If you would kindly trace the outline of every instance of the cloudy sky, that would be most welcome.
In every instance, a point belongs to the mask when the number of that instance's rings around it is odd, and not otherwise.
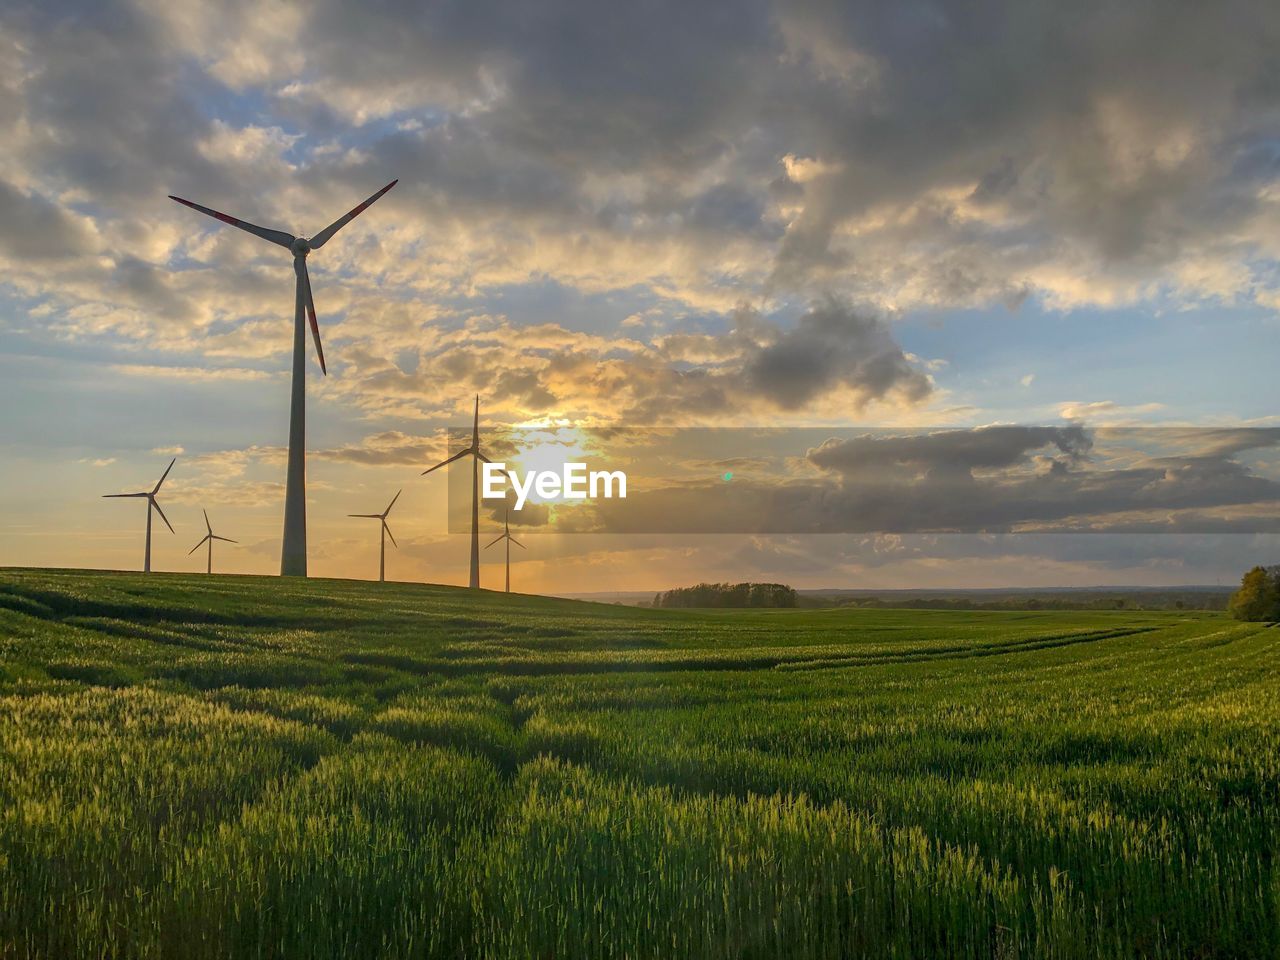
[[[170,202],[171,193],[289,233],[312,234],[394,177],[400,184],[309,260],[330,375],[308,362],[311,569],[316,575],[363,576],[376,572],[376,531],[344,515],[379,510],[399,488],[391,577],[465,583],[466,538],[448,533],[444,478],[417,474],[445,453],[444,427],[466,421],[477,392],[486,422],[675,427],[797,427],[834,433],[792,450],[797,482],[820,478],[845,516],[863,510],[845,534],[536,534],[512,579],[525,590],[658,589],[694,579],[770,578],[813,587],[1217,582],[1280,553],[1272,525],[1274,438],[1204,446],[1116,467],[1075,435],[1133,422],[1231,430],[1275,426],[1280,246],[1280,8],[1268,3],[720,3],[249,2],[16,0],[0,12],[0,564],[138,565],[143,511],[100,494],[148,487],[177,454],[163,503],[179,534],[157,533],[156,567],[195,570],[204,506],[219,532],[242,541],[218,555],[223,569],[267,573],[278,569],[293,293],[288,253]],[[1128,516],[1127,532],[1011,534],[990,471],[1032,475],[1016,490],[1060,505],[1036,516],[1058,526],[1105,511]],[[902,501],[867,507],[867,470],[909,490]],[[891,451],[857,435],[870,427],[910,430]],[[1058,430],[990,439],[992,423]],[[1215,522],[1158,521],[1160,510],[1197,511]]]

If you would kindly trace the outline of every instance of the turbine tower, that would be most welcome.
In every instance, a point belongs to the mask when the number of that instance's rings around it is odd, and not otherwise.
[[[212,544],[214,540],[218,540],[231,543],[239,543],[237,541],[214,534],[207,514],[207,510],[203,510],[207,531],[206,536],[192,548],[188,555],[189,556],[207,542],[208,546],[207,569],[208,574],[212,574]]]
[[[509,530],[509,508],[504,514],[504,533],[486,546],[486,549],[504,540],[506,541],[506,570],[505,593],[511,593],[510,580],[510,547],[512,543],[524,549],[524,545],[511,536]]]
[[[148,574],[151,570],[151,550],[152,512],[153,508],[159,514],[171,533],[175,533],[173,529],[156,500],[156,495],[176,461],[176,456],[168,466],[155,486],[149,491],[122,494],[104,495],[104,498],[146,498],[148,502],[146,525],[146,535],[144,559],[144,572]]]
[[[470,572],[469,586],[473,589],[478,589],[480,585],[479,566],[479,462],[492,462],[479,450],[478,417],[478,394],[475,399],[475,412],[471,445],[465,449],[423,472],[426,475],[467,455],[472,455],[472,488]]]
[[[295,311],[289,441],[281,572],[283,576],[307,576],[305,469],[305,314],[308,319],[321,371],[327,373],[306,261],[309,253],[320,248],[344,226],[399,182],[393,181],[311,238],[297,237],[285,232],[261,227],[172,195],[172,199],[216,219],[286,248],[293,254],[295,278]]]
[[[381,523],[379,582],[385,582],[385,552],[386,538],[390,536],[394,547],[398,549],[398,545],[390,531],[386,519],[402,491],[401,489],[393,498],[384,511],[380,514],[358,514],[348,515],[351,517],[379,519]]]

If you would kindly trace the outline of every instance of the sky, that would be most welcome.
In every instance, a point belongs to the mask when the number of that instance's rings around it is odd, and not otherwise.
[[[0,565],[139,567],[144,508],[101,495],[149,488],[176,456],[160,501],[178,533],[156,528],[156,569],[202,570],[203,508],[219,534],[217,570],[272,574],[279,566],[293,302],[289,253],[170,201],[173,193],[264,226],[310,236],[395,177],[400,183],[308,259],[329,375],[307,357],[310,572],[324,576],[377,576],[377,525],[346,514],[379,512],[397,491],[388,577],[465,584],[468,537],[450,529],[446,478],[419,473],[448,454],[445,428],[467,423],[477,393],[485,425],[794,430],[781,473],[720,487],[701,501],[675,488],[634,502],[632,519],[571,533],[553,523],[524,523],[512,587],[537,593],[664,589],[701,580],[780,580],[801,587],[980,587],[1234,582],[1249,565],[1278,560],[1274,369],[1280,296],[1280,9],[1275,4],[739,2],[229,2],[182,0],[14,1],[0,10]],[[709,510],[747,518],[780,487],[805,492],[805,522],[784,530],[707,533]],[[1189,430],[1182,448],[1109,457],[1106,431],[1135,425]],[[485,583],[502,580],[498,546],[486,554]],[[501,531],[497,510],[485,511],[485,543]],[[897,447],[873,446],[875,431],[899,431]]]

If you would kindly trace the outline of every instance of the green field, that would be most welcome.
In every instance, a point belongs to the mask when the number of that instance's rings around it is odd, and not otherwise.
[[[655,611],[415,585],[0,570],[0,957],[630,957],[1277,957],[1280,943],[1280,630],[1205,613],[965,613],[914,611]]]

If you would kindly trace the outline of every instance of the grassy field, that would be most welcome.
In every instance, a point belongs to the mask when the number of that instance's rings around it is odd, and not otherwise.
[[[246,578],[0,570],[0,957],[618,957],[1277,957],[1280,940],[1280,630],[1197,613],[962,613],[915,611],[654,611],[412,585]]]

